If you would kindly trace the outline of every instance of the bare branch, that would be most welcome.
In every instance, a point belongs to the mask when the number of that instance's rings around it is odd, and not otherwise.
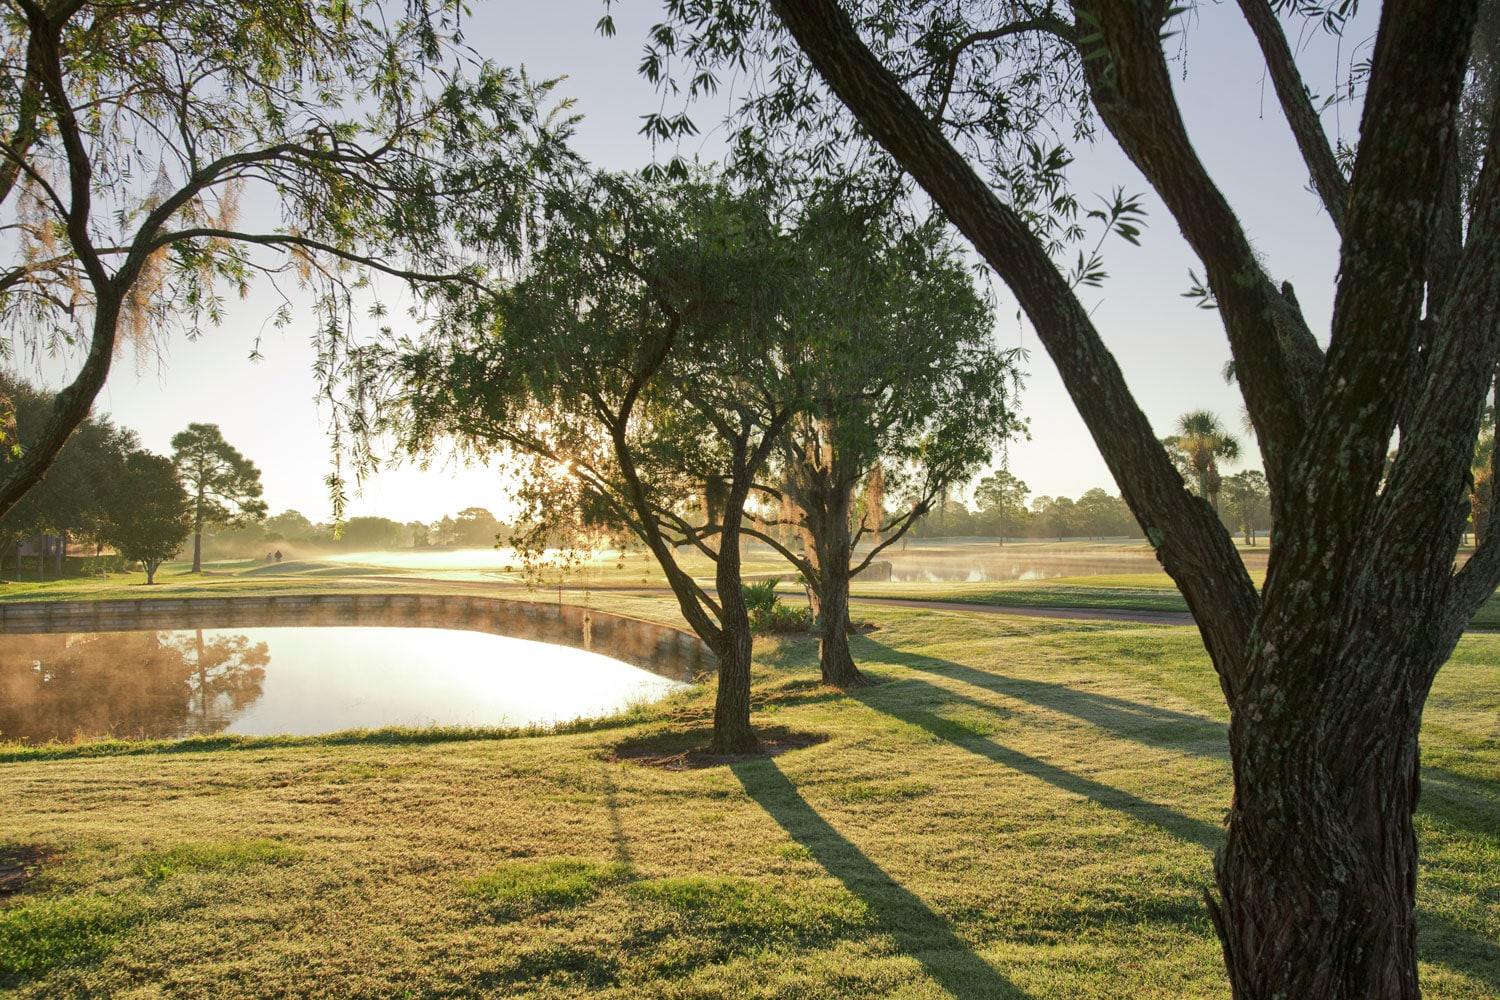
[[[1343,233],[1348,199],[1348,183],[1338,165],[1319,118],[1304,84],[1283,31],[1267,0],[1239,0],[1240,8],[1255,35],[1264,58],[1285,117],[1325,209],[1338,232]]]

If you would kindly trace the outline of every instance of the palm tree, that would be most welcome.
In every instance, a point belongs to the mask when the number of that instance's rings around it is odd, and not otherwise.
[[[1217,464],[1218,459],[1231,461],[1237,458],[1240,448],[1238,440],[1223,428],[1214,414],[1204,409],[1183,414],[1178,421],[1177,434],[1168,439],[1183,456],[1197,476],[1200,495],[1209,500],[1217,512],[1220,480]]]

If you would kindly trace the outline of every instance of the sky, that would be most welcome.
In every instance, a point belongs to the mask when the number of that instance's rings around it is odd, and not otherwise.
[[[195,341],[166,338],[149,357],[124,349],[94,410],[136,431],[147,449],[168,455],[171,436],[193,422],[218,424],[226,439],[259,466],[269,510],[297,509],[316,522],[332,516],[324,479],[331,466],[327,409],[317,406],[310,317],[278,330],[269,323],[276,303],[268,286],[229,303],[225,324]],[[1221,186],[1276,281],[1291,280],[1313,330],[1326,340],[1338,251],[1335,232],[1316,202],[1250,35],[1232,4],[1203,4],[1190,26],[1175,78],[1179,96],[1198,153]],[[1114,239],[1104,247],[1108,281],[1082,295],[1143,410],[1162,436],[1188,410],[1209,409],[1242,438],[1242,461],[1225,471],[1258,467],[1252,436],[1241,427],[1242,401],[1219,374],[1230,353],[1217,315],[1183,297],[1197,263],[1159,201],[1102,129],[1097,145],[1083,152],[1069,171],[1073,188],[1086,203],[1119,187],[1146,195],[1147,225],[1139,248]],[[465,31],[467,44],[499,65],[524,66],[533,78],[565,77],[556,92],[575,99],[580,121],[574,147],[597,167],[636,169],[673,151],[655,151],[639,131],[641,118],[663,100],[636,72],[646,31],[659,17],[659,0],[616,0],[616,37],[601,38],[593,28],[603,10],[601,0],[553,0],[544,4],[479,0]],[[1035,494],[1076,496],[1095,486],[1118,491],[1050,361],[1002,287],[995,334],[999,345],[1027,350],[1021,409],[1030,421],[1030,439],[1010,443],[1002,460]],[[424,470],[407,459],[365,481],[350,500],[347,516],[373,515],[428,522],[476,505],[506,516],[504,471],[439,460]],[[1313,91],[1329,93],[1351,52],[1368,43],[1367,33],[1352,27],[1341,43],[1313,31],[1293,37]],[[16,357],[9,366],[20,374],[56,386],[75,362]],[[712,128],[727,104],[695,110],[706,136],[681,152],[714,158],[723,132]],[[1330,129],[1352,138],[1357,111],[1344,106],[1325,115]],[[261,360],[248,359],[258,342]]]

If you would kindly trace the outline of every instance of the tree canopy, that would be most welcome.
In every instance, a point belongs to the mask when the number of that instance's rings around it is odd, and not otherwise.
[[[998,351],[992,337],[994,316],[940,218],[917,219],[894,199],[865,200],[856,189],[824,191],[800,204],[789,240],[811,274],[801,293],[797,332],[809,386],[807,398],[781,435],[759,494],[771,512],[761,518],[771,530],[746,529],[779,550],[806,580],[821,627],[821,660],[823,682],[846,687],[862,681],[849,651],[846,630],[849,580],[910,529],[948,489],[964,483],[990,459],[994,447],[1023,426],[1016,414],[1016,351]],[[791,529],[803,543],[795,551],[776,529]],[[857,559],[853,550],[868,541]]]
[[[544,545],[558,525],[614,525],[635,535],[662,567],[689,624],[715,651],[720,663],[714,742],[720,750],[741,750],[756,744],[749,723],[749,623],[739,583],[739,534],[747,500],[777,438],[806,394],[799,353],[789,323],[800,273],[763,197],[704,179],[663,186],[630,176],[590,175],[552,193],[521,279],[436,329],[426,341],[369,352],[361,366],[376,386],[361,391],[375,401],[381,383],[394,384],[397,405],[383,405],[385,423],[397,427],[408,447],[422,451],[450,434],[478,451],[504,453],[524,480],[521,520]],[[680,567],[674,552],[684,545],[716,561],[716,588],[711,592]]]
[[[403,15],[372,0],[330,4],[287,0],[245,6],[174,0],[135,5],[93,0],[11,0],[0,12],[0,207],[12,257],[0,270],[0,357],[21,345],[50,352],[80,345],[83,353],[71,383],[58,393],[50,418],[0,484],[0,515],[39,481],[102,387],[122,337],[144,347],[173,327],[194,334],[222,318],[226,294],[244,298],[257,274],[270,286],[276,323],[293,321],[289,283],[307,286],[316,306],[325,375],[337,370],[362,279],[381,272],[424,287],[427,280],[468,281],[474,257],[457,258],[448,226],[471,218],[481,204],[488,247],[503,255],[516,253],[530,175],[558,156],[569,123],[542,110],[549,86],[476,61],[457,45],[461,6],[444,0],[408,4]]]
[[[88,417],[68,441],[46,480],[0,518],[0,566],[4,565],[9,550],[19,539],[45,534],[104,544],[112,533],[113,501],[112,484],[122,471],[126,456],[139,447],[134,433],[116,427],[108,420]],[[23,381],[0,373],[0,396],[9,401],[9,432],[18,443],[18,451],[30,444],[45,425],[52,406],[53,397]],[[18,454],[0,451],[0,475],[21,458]]]
[[[139,451],[127,456],[123,473],[113,484],[113,524],[110,539],[125,559],[142,562],[147,574],[147,585],[154,583],[154,574],[163,562],[175,558],[192,529],[190,501],[180,482],[173,462],[167,458]]]

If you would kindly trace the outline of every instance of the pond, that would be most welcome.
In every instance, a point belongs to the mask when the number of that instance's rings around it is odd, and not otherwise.
[[[348,729],[393,726],[539,726],[617,712],[635,703],[654,701],[688,685],[591,652],[509,637],[434,628],[330,627],[271,627],[267,628],[65,634],[6,635],[0,657],[0,740],[36,742],[83,737],[178,738],[194,734],[307,735]]]
[[[606,715],[671,694],[712,668],[712,658],[696,639],[663,626],[596,612],[485,599],[364,596],[348,597],[105,602],[0,607],[0,741],[39,742],[107,737],[169,740],[195,734],[301,735],[386,726],[543,726],[578,718]]]

